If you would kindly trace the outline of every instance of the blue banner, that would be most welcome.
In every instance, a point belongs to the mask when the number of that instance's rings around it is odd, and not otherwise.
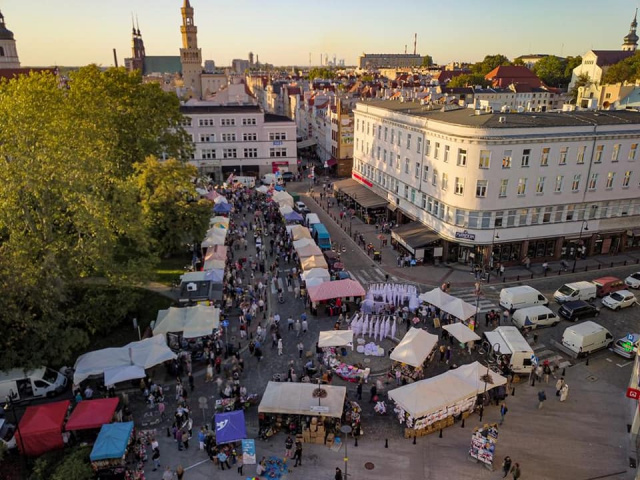
[[[256,456],[255,443],[254,439],[242,439],[242,446],[243,464],[247,465],[251,464],[256,464]]]

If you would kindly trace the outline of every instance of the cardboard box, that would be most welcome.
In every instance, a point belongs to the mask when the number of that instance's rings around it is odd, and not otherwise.
[[[324,444],[324,436],[319,436],[315,438],[315,443],[318,444]]]

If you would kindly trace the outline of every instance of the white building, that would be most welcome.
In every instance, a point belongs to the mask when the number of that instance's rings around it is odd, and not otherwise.
[[[632,111],[553,113],[485,113],[450,106],[436,111],[418,103],[374,100],[358,103],[355,112],[354,178],[387,200],[399,221],[416,220],[439,235],[440,241],[427,254],[446,261],[488,262],[492,245],[494,261],[519,262],[526,256],[539,261],[562,257],[571,258],[578,244],[586,245],[588,254],[615,252],[640,245],[640,154],[640,114]]]
[[[259,176],[279,170],[297,172],[296,137],[296,127],[294,122],[286,117],[265,113],[256,105],[212,105],[205,102],[181,105],[181,112],[186,116],[185,129],[191,136],[194,143],[194,154],[190,163],[197,167],[201,172],[212,175],[215,181],[222,181],[230,174]]]

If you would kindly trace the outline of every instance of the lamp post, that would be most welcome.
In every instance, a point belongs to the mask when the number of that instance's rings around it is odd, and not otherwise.
[[[474,318],[474,331],[476,327],[477,328],[478,323],[479,305],[479,298],[481,294],[481,284],[480,282],[476,282],[474,287],[476,299],[476,310]]]
[[[487,350],[485,354],[487,365],[487,371],[485,375],[481,378],[484,382],[484,389],[482,398],[482,402],[480,408],[479,421],[482,421],[483,417],[484,409],[484,400],[486,395],[488,383],[493,383],[490,373],[490,363],[497,363],[498,358],[500,354],[500,344],[496,342],[491,348]],[[492,351],[495,353],[495,357],[492,361],[490,356]]]
[[[489,283],[491,274],[494,264],[493,258],[494,252],[495,239],[500,239],[499,235],[496,231],[497,226],[494,226],[493,236],[492,238],[491,249],[489,253],[489,271],[487,275],[487,283]]]
[[[580,245],[583,231],[587,231],[589,230],[588,225],[588,221],[586,220],[582,220],[581,227],[579,235],[578,247],[576,247],[574,257],[572,272],[573,273],[575,272],[578,255],[578,248]]]
[[[345,444],[344,466],[345,472],[344,476],[345,480],[347,479],[348,475],[348,459],[347,438],[348,434],[352,432],[352,430],[351,426],[347,425],[343,425],[340,429],[342,433],[346,434],[345,435],[344,446]]]

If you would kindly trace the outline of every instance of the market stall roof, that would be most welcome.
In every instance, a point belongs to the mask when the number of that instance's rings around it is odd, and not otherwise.
[[[334,183],[334,190],[345,194],[355,200],[355,202],[365,208],[373,208],[386,206],[389,202],[355,180],[353,179],[348,179],[340,181]]]
[[[396,240],[405,247],[414,253],[416,249],[429,245],[434,242],[438,241],[439,237],[437,233],[419,222],[412,222],[402,225],[392,230],[392,238]]]
[[[294,211],[292,207],[288,205],[284,205],[280,207],[279,210],[282,216],[284,216]]]
[[[260,193],[264,194],[268,193],[269,189],[267,186],[263,185],[262,185],[258,187],[257,186],[255,190]]]
[[[403,386],[388,392],[388,396],[403,409],[415,418],[420,418],[473,396],[477,395],[477,388],[467,381],[447,371],[443,374]]]
[[[301,222],[305,219],[304,218],[300,213],[293,211],[289,213],[284,215],[283,215],[286,221],[289,222]]]
[[[218,277],[223,278],[224,270],[226,267],[226,261],[218,259],[210,259],[205,261],[203,268],[204,271],[219,270],[223,272],[221,277],[219,273],[214,275],[217,279]]]
[[[440,308],[447,303],[455,299],[456,298],[446,293],[439,288],[435,288],[427,292],[423,293],[419,296],[420,300],[428,303]]]
[[[158,312],[155,326],[153,330],[154,335],[170,333],[171,332],[182,332],[184,338],[195,338],[213,334],[213,330],[219,327],[220,309],[216,307],[209,306],[197,305],[197,306],[182,308],[171,307],[166,310],[159,310]]]
[[[156,335],[152,337],[131,343],[122,347],[110,348],[89,352],[80,356],[75,363],[74,383],[78,384],[90,376],[103,374],[107,369],[135,365],[145,369],[176,358],[176,354],[170,350],[166,343],[165,335]]]
[[[305,271],[309,270],[313,268],[319,268],[328,269],[328,265],[323,255],[315,255],[300,259],[302,270]]]
[[[472,385],[474,385],[478,394],[479,394],[485,391],[485,381],[487,373],[487,367],[476,361],[470,364],[463,365],[450,371],[451,374],[463,379]],[[507,383],[507,379],[501,375],[489,369],[489,376],[492,381],[486,382],[486,389],[489,390]]]
[[[62,435],[62,428],[70,403],[69,399],[57,402],[34,406],[29,406],[20,420],[18,429],[15,433],[16,437],[16,442],[22,453],[31,456],[38,456],[48,451],[64,447]]]
[[[226,197],[222,195],[218,195],[214,200],[214,202],[216,205],[226,203],[224,204],[228,203],[228,201]]]
[[[319,337],[318,346],[322,348],[328,347],[332,347],[347,346],[353,344],[353,330],[331,330],[329,331],[323,331],[319,332]]]
[[[126,451],[133,428],[133,422],[124,422],[122,423],[115,423],[103,425],[91,452],[90,459],[92,462],[102,460],[115,459],[119,459],[123,457]]]
[[[346,394],[346,387],[341,386],[321,385],[322,389],[327,392],[327,396],[318,400],[312,393],[318,389],[317,384],[286,382],[277,382],[269,381],[258,408],[258,413],[272,413],[306,415],[320,415],[337,418],[342,417],[344,401]],[[320,409],[317,408],[320,402]]]
[[[286,229],[290,236],[293,238],[294,242],[301,239],[312,239],[311,235],[308,229],[301,225],[294,225],[292,226],[287,226]]]
[[[458,322],[453,324],[443,325],[442,328],[446,330],[455,338],[460,342],[465,344],[471,341],[481,340],[479,336],[473,331],[462,323]]]
[[[221,228],[225,229],[228,228],[229,223],[230,219],[227,217],[219,216],[215,216],[211,218],[210,219],[210,228]]]
[[[214,190],[210,190],[206,196],[206,198],[212,201],[213,201],[220,196],[220,194]]]
[[[208,260],[221,260],[226,261],[228,249],[225,245],[215,245],[207,249],[205,256],[205,262]]]
[[[277,191],[272,195],[273,200],[277,202],[281,207],[285,205],[287,205],[291,207],[293,207],[294,201],[292,196],[286,192],[284,191]]]
[[[217,445],[235,442],[247,438],[244,412],[242,409],[230,412],[215,414],[215,431],[216,443]]]
[[[110,423],[114,415],[119,402],[119,398],[104,398],[100,399],[85,400],[77,404],[65,426],[65,430],[70,431],[98,428],[105,424]]]
[[[429,333],[424,330],[412,327],[405,335],[401,341],[394,349],[390,356],[392,360],[410,365],[414,367],[420,367],[438,343],[438,336]]]
[[[344,279],[346,280],[341,280],[326,282],[308,289],[310,299],[315,302],[324,300],[348,297],[360,297],[364,296],[366,292],[362,286],[358,281],[351,279]]]
[[[308,244],[296,250],[296,252],[300,258],[318,255],[322,255],[322,250],[314,243],[312,244]]]
[[[477,310],[474,306],[460,299],[455,298],[449,302],[444,304],[440,308],[451,315],[461,320],[466,320],[475,314]]]
[[[208,231],[206,238],[202,241],[201,246],[205,248],[211,247],[215,245],[224,245],[226,238],[228,230],[220,228],[213,228]]]
[[[118,383],[130,380],[143,378],[147,377],[144,368],[134,365],[129,365],[127,366],[115,367],[104,370],[104,384],[107,386],[114,385]]]
[[[324,279],[329,282],[330,278],[330,274],[327,269],[321,268],[312,268],[312,269],[302,272],[301,277],[306,282],[312,278],[320,278]]]
[[[222,202],[223,203],[218,203],[213,207],[213,211],[216,213],[229,213],[232,209],[233,208],[231,204]],[[217,197],[220,198],[225,198],[223,197]]]
[[[293,242],[293,246],[295,250],[296,249],[301,248],[308,245],[316,245],[315,241],[309,237],[310,238],[302,238]]]

